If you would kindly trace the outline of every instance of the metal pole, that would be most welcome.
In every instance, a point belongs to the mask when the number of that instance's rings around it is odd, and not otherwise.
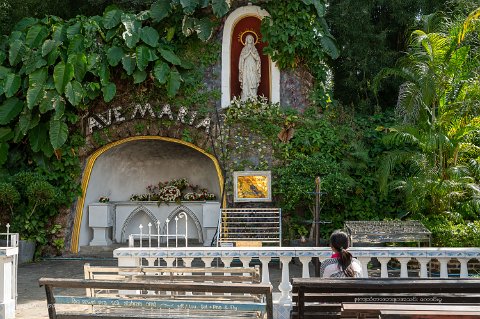
[[[321,179],[318,175],[315,180],[316,187],[315,188],[315,199],[316,197],[315,204],[314,214],[315,232],[315,247],[319,247],[319,241],[320,237],[319,232],[319,224],[320,216],[319,216],[321,188]],[[318,257],[314,259],[315,267],[315,276],[318,277],[320,276],[320,263]]]
[[[320,210],[321,183],[321,179],[317,176],[315,181],[316,185],[316,192],[315,213],[315,247],[319,247],[319,241],[320,237],[319,232]]]

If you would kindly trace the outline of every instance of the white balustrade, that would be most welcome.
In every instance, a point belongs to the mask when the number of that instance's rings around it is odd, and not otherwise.
[[[10,319],[11,318],[15,318],[15,313],[17,301],[17,280],[18,258],[18,249],[19,233],[9,233],[10,224],[7,224],[7,233],[0,233],[0,238],[5,239],[0,246],[0,318]]]
[[[276,300],[277,304],[286,305],[291,304],[290,263],[293,258],[298,258],[301,264],[301,277],[307,278],[313,275],[310,271],[310,263],[314,257],[319,258],[320,263],[331,256],[331,250],[327,247],[314,248],[310,247],[215,247],[207,248],[203,247],[161,248],[149,248],[127,247],[114,250],[114,257],[118,259],[118,266],[137,266],[142,264],[143,260],[147,260],[150,266],[150,260],[164,260],[170,267],[174,259],[183,259],[183,266],[190,267],[195,258],[202,260],[206,267],[211,267],[215,260],[223,263],[225,267],[230,267],[234,260],[240,261],[243,267],[248,267],[253,258],[260,260],[262,267],[262,283],[279,282],[272,279],[268,265],[273,260],[280,260],[281,268],[281,278],[277,289],[280,293]],[[385,278],[396,272],[401,278],[409,277],[408,266],[409,262],[417,261],[419,266],[418,273],[414,276],[424,278],[435,275],[445,279],[449,276],[448,264],[452,259],[460,261],[460,270],[458,275],[462,278],[468,277],[468,262],[472,260],[480,260],[480,248],[442,248],[390,247],[353,247],[349,249],[353,256],[358,258],[363,267],[363,277],[370,277],[372,270],[367,268],[371,261],[376,259],[380,264],[380,277]],[[400,269],[394,270],[388,269],[387,265],[392,259],[397,260],[400,265]],[[440,274],[435,274],[428,266],[432,267],[432,261],[437,261]]]

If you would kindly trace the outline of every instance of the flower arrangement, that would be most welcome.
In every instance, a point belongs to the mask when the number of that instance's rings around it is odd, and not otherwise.
[[[258,96],[244,101],[236,97],[233,98],[229,107],[227,110],[227,119],[231,121],[246,119],[260,115],[268,119],[269,118],[276,117],[280,115],[280,107],[279,103],[270,103],[266,97],[262,96]]]
[[[216,200],[216,195],[209,192],[206,188],[201,188],[197,185],[190,184],[186,178],[182,178],[180,179],[175,179],[165,182],[159,182],[158,185],[150,185],[146,187],[147,193],[145,194],[134,194],[130,197],[130,201],[158,201],[159,203],[164,202],[179,202],[180,200],[191,201],[195,201]]]

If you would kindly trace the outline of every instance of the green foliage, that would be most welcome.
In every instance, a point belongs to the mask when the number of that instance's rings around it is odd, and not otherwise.
[[[457,26],[447,25],[449,32],[426,32],[418,29],[412,33],[408,55],[402,60],[400,69],[389,69],[379,76],[392,74],[401,76],[405,81],[401,87],[396,113],[402,123],[390,129],[384,139],[385,144],[392,149],[386,154],[380,169],[380,187],[385,192],[388,188],[403,191],[410,212],[427,216],[452,211],[462,212],[468,207],[478,207],[479,189],[473,185],[480,183],[476,171],[479,146],[478,142],[479,126],[479,113],[475,106],[480,96],[478,74],[478,42],[458,42],[461,22]],[[389,176],[399,166],[404,173],[389,184]]]
[[[3,204],[11,205],[16,204],[11,210],[11,215],[7,219],[12,226],[11,231],[15,232],[19,232],[22,239],[33,240],[37,242],[40,246],[46,244],[47,240],[47,234],[46,227],[49,223],[49,219],[57,213],[54,207],[61,201],[60,190],[47,181],[45,177],[37,173],[24,171],[10,177],[11,183],[4,183],[1,185],[7,192],[3,195],[3,199],[7,199],[9,203],[2,201]]]
[[[444,216],[436,216],[438,217],[425,220],[423,222],[428,229],[432,232],[432,244],[437,247],[479,247],[480,243],[480,221],[477,220],[473,221],[460,221]]]
[[[1,183],[0,184],[0,205],[9,209],[11,214],[13,214],[14,206],[16,204],[20,201],[20,194],[16,189],[11,183],[3,182]]]
[[[171,3],[169,9],[162,4],[166,1],[161,1],[140,14],[128,13],[116,7],[108,7],[102,16],[85,17],[81,16],[71,20],[65,21],[57,17],[49,16],[41,20],[29,18],[22,20],[4,44],[6,49],[3,53],[9,55],[3,67],[0,101],[3,105],[0,110],[0,123],[13,130],[17,126],[22,135],[16,134],[17,140],[28,138],[34,154],[41,151],[46,158],[53,154],[52,149],[60,150],[68,140],[67,119],[75,118],[74,114],[83,109],[94,98],[101,94],[106,102],[112,101],[117,93],[116,85],[111,78],[121,60],[123,68],[136,85],[150,80],[156,85],[165,88],[169,96],[175,96],[184,80],[182,73],[190,68],[187,62],[180,59],[178,52],[180,47],[172,42],[172,36],[183,40],[183,34],[170,33],[170,29],[177,30],[174,17],[168,17],[181,7],[184,13],[192,14],[197,7],[197,2]],[[193,29],[200,33],[203,40],[209,39],[213,28],[203,27]],[[226,1],[217,1],[213,4],[217,12],[223,12],[220,5]],[[31,119],[38,117],[44,125],[31,125]],[[35,134],[40,128],[47,128],[48,135]],[[3,162],[7,147],[2,143],[1,148]],[[51,146],[43,146],[45,141],[45,135]],[[28,81],[28,85],[20,85]]]
[[[314,103],[325,107],[330,100],[328,93],[327,77],[328,73],[327,61],[338,58],[339,52],[335,39],[331,34],[324,16],[326,3],[320,0],[296,1],[280,0],[266,3],[266,7],[271,16],[262,19],[262,41],[269,44],[264,50],[281,69],[294,68],[301,66],[306,66],[315,79],[314,93],[312,99]]]
[[[365,114],[373,114],[376,109],[372,106],[376,104],[383,109],[388,109],[395,103],[398,90],[399,82],[392,80],[383,85],[376,99],[373,88],[373,79],[379,71],[386,67],[393,67],[396,61],[406,49],[406,37],[411,29],[418,25],[418,17],[443,9],[446,0],[342,0],[330,1],[326,13],[326,17],[332,33],[341,49],[340,56],[332,66],[333,76],[335,80],[334,87],[335,98],[340,100],[344,105],[348,105]]]

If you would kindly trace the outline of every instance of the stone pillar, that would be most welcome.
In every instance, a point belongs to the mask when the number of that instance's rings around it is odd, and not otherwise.
[[[430,261],[430,258],[420,257],[422,258],[417,258],[418,261],[420,265],[420,275],[419,273],[420,278],[428,278],[428,271],[427,266]]]
[[[371,258],[369,257],[359,257],[358,259],[361,264],[362,268],[362,277],[364,278],[368,278],[368,263],[370,262]]]
[[[156,260],[157,262],[157,258],[153,257],[150,257],[146,258],[149,268],[150,267],[154,267],[155,265]]]
[[[400,276],[402,278],[408,278],[408,263],[410,260],[410,258],[398,258],[399,261],[401,265]]]
[[[302,256],[298,258],[302,264],[302,278],[310,278],[309,269],[309,262],[310,262],[312,258],[308,256]]]
[[[441,257],[443,258],[437,258],[440,264],[440,278],[448,278],[448,263],[450,259],[451,258],[445,257]]]
[[[388,278],[388,270],[387,266],[388,262],[392,259],[389,257],[379,257],[381,258],[377,258],[381,264],[381,278]]]
[[[460,258],[458,259],[461,265],[460,270],[460,278],[468,278],[468,259]]]
[[[184,267],[191,268],[191,265],[193,261],[193,258],[187,257],[189,258],[181,258],[183,259]]]
[[[269,264],[271,257],[259,257],[260,262],[261,260],[262,266],[262,283],[265,284],[271,284],[269,274]]]
[[[281,296],[279,300],[279,303],[284,304],[289,304],[293,301],[292,300],[291,294],[292,286],[290,283],[289,270],[289,262],[291,261],[292,257],[288,256],[281,256],[280,260],[282,264],[282,279],[280,284],[279,287],[278,287],[281,293]]]

